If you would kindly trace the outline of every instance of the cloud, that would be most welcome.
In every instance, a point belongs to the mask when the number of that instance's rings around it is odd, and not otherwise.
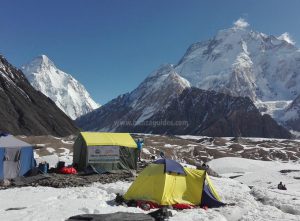
[[[235,28],[244,29],[242,28],[246,28],[250,25],[249,24],[245,19],[241,18],[238,19],[238,20],[233,23]]]
[[[293,39],[290,35],[290,34],[286,32],[284,33],[278,37],[279,40],[283,40],[289,43],[290,44],[295,45],[295,41]]]

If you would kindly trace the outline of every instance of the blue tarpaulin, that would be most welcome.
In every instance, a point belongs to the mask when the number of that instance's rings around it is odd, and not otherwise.
[[[33,151],[33,147],[29,144],[20,140],[15,137],[11,135],[5,136],[0,136],[0,180],[5,179],[13,179],[19,176],[23,176],[33,168],[35,167],[35,163]]]
[[[20,162],[20,167],[19,176],[23,176],[24,175],[34,167],[35,167],[35,162],[33,154],[33,148],[31,147],[24,147],[21,149]]]
[[[169,159],[161,158],[163,159],[159,159],[154,162],[156,164],[164,164],[164,172],[167,173],[175,173],[179,174],[186,175],[186,174],[182,165],[179,163],[173,160]]]
[[[210,208],[218,207],[222,206],[226,205],[225,204],[217,200],[213,195],[210,190],[209,186],[205,184],[204,187],[202,195],[201,206],[206,206]]]

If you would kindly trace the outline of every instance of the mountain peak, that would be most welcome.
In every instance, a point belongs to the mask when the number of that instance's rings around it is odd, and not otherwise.
[[[238,19],[231,28],[221,30],[213,37],[210,40],[196,43],[191,46],[180,61],[174,68],[178,74],[189,81],[191,85],[206,90],[214,90],[220,92],[228,93],[234,96],[250,96],[253,101],[262,101],[293,100],[300,91],[298,86],[300,81],[299,69],[300,51],[293,43],[293,41],[287,32],[279,37],[264,34],[250,29],[247,21],[243,19]]]
[[[43,62],[49,62],[50,59],[47,57],[48,56],[43,54],[39,56],[36,58],[40,58]]]
[[[244,29],[248,27],[249,27],[249,23],[243,18],[240,18],[233,23],[234,27],[232,28],[239,29]]]
[[[173,65],[171,64],[170,64],[166,63],[168,64],[163,64],[159,66],[159,68],[152,72],[149,76],[150,77],[155,77],[168,74],[169,72],[174,71]]]
[[[33,61],[33,62],[36,61],[36,64],[47,66],[53,66],[55,67],[54,63],[49,59],[49,57],[43,54],[41,55],[36,57]]]
[[[45,55],[40,55],[27,64],[22,66],[22,70],[28,79],[32,86],[36,89],[40,91],[55,102],[58,107],[63,111],[70,117],[74,119],[93,110],[99,106],[90,96],[83,85],[70,75],[58,69],[50,59]]]
[[[43,69],[47,69],[52,68],[50,67],[56,68],[55,64],[45,55],[43,54],[36,57],[26,64],[21,67],[21,68],[24,73],[27,73],[32,72],[33,69],[36,72],[34,73],[38,73],[37,69],[38,70]]]
[[[62,113],[54,103],[50,102],[48,98],[35,90],[25,78],[23,73],[8,62],[4,57],[0,57],[0,98],[1,102],[0,109],[1,120],[0,124],[0,128],[13,134],[34,135],[42,135],[51,134],[57,136],[64,136],[76,133],[78,131],[74,124],[66,115]]]

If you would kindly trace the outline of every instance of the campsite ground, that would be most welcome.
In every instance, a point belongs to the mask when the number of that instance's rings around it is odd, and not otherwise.
[[[213,220],[217,221],[224,220],[300,220],[300,194],[299,190],[300,180],[294,179],[296,172],[288,174],[286,178],[279,171],[283,169],[294,169],[299,168],[299,164],[271,162],[267,167],[264,161],[256,161],[238,158],[220,158],[221,160],[213,160],[210,166],[225,176],[221,178],[211,178],[223,201],[227,203],[235,203],[235,205],[214,209],[196,209],[180,211],[173,211],[173,217],[169,220]],[[44,187],[28,187],[9,189],[0,191],[0,198],[5,200],[0,200],[0,220],[64,220],[69,217],[74,215],[88,213],[110,213],[119,211],[134,212],[145,212],[137,208],[129,208],[122,206],[116,206],[113,201],[116,193],[125,193],[131,182],[120,182],[105,184],[95,183],[85,187],[58,188]],[[288,191],[281,191],[274,188],[278,178],[281,179],[287,184]],[[233,179],[225,178],[234,172],[243,175],[238,178],[244,180],[242,184],[239,179]],[[253,171],[258,171],[264,167],[264,171],[253,176],[254,172],[250,172],[245,168],[249,168]],[[224,161],[230,162],[226,168],[223,168]],[[10,208],[19,208],[24,208],[20,210],[6,210]],[[253,186],[251,190],[248,185]]]
[[[170,220],[300,220],[300,149],[300,140],[290,140],[230,138],[215,138],[188,136],[175,137],[148,135],[135,135],[135,137],[145,137],[145,146],[142,157],[149,159],[153,155],[157,156],[161,150],[168,156],[185,163],[194,164],[202,160],[207,161],[211,159],[209,163],[210,167],[221,175],[221,178],[212,178],[215,185],[224,202],[236,204],[216,209],[205,210],[201,209],[178,211],[173,211],[174,216]],[[144,212],[137,208],[128,208],[121,206],[116,206],[113,202],[116,193],[124,193],[130,185],[130,181],[119,181],[115,183],[103,184],[97,182],[84,187],[57,188],[45,187],[26,187],[9,189],[0,191],[0,198],[5,200],[0,200],[0,220],[64,220],[73,215],[88,213],[109,213],[119,211]],[[49,137],[22,137],[26,142],[44,144],[42,148],[36,150],[36,156],[39,161],[46,160],[54,165],[58,159],[64,160],[68,163],[72,163],[72,144],[74,137],[61,138]],[[287,185],[288,191],[277,190],[276,186],[280,180]],[[24,208],[19,210],[5,210],[17,207]],[[244,158],[257,159],[250,160]]]

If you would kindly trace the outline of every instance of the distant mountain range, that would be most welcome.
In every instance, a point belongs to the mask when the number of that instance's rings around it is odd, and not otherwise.
[[[286,105],[282,106],[281,111],[286,111],[285,109],[300,93],[300,51],[289,38],[287,34],[277,37],[250,30],[245,26],[239,26],[237,22],[232,28],[219,31],[216,36],[209,40],[196,43],[190,46],[181,60],[175,65],[163,65],[147,77],[135,90],[130,93],[122,95],[96,110],[81,117],[76,120],[79,127],[89,130],[112,131],[120,131],[127,130],[136,131],[182,133],[205,134],[212,136],[216,134],[222,136],[233,135],[250,136],[289,137],[288,133],[268,116],[262,116],[255,107],[263,107],[265,113],[272,113],[272,105],[278,107],[277,102],[285,101]],[[185,129],[181,128],[174,129],[166,127],[156,128],[150,127],[147,121],[158,120],[156,119],[173,121],[186,119],[191,127]],[[215,105],[209,105],[199,99],[204,96],[210,101],[226,95],[230,95],[225,102],[222,98]],[[239,100],[238,105],[229,105],[237,99],[241,99],[250,98],[250,100]],[[210,93],[201,90],[197,91],[194,87],[208,91],[215,91],[218,93]],[[120,125],[120,122],[131,122],[129,126]],[[276,118],[278,122],[287,125],[282,119]],[[206,114],[211,117],[209,120],[204,117]],[[246,111],[247,107],[251,107],[251,111]],[[245,124],[252,125],[244,129]],[[289,124],[291,128],[295,128],[294,124]],[[228,116],[228,112],[236,115]],[[238,123],[239,117],[243,119]],[[251,112],[251,117],[247,115]],[[188,106],[191,110],[187,111]],[[270,128],[274,127],[273,132]],[[220,129],[212,129],[216,127]]]
[[[78,130],[73,121],[58,108],[53,101],[32,87],[21,70],[18,69],[11,65],[4,57],[0,55],[0,131],[5,131],[17,135],[46,135],[51,134],[57,136],[64,136],[76,133]]]
[[[78,126],[84,130],[107,131],[120,131],[177,134],[192,134],[212,136],[240,136],[290,138],[291,136],[287,129],[291,130],[300,131],[300,51],[286,33],[278,37],[257,32],[249,29],[246,23],[237,22],[234,26],[228,29],[219,31],[212,39],[192,44],[177,64],[164,64],[148,76],[136,89],[129,93],[121,95],[101,107],[91,97],[84,87],[70,75],[58,69],[48,57],[43,55],[34,59],[19,70],[13,67],[2,56],[0,65],[1,95],[1,101],[0,115],[4,120],[0,124],[0,130],[12,131],[18,134],[41,134],[46,133],[61,135],[69,134],[77,131],[72,121],[67,118],[57,107],[66,113],[70,118],[75,119]],[[35,90],[41,91],[43,95]],[[30,86],[29,81],[34,88]]]
[[[22,66],[21,69],[33,87],[41,92],[55,102],[58,107],[67,114],[70,118],[75,119],[80,116],[86,114],[100,106],[91,97],[83,85],[77,81],[74,77],[58,69],[50,59],[46,55],[42,55],[37,57],[27,64]]]
[[[203,90],[190,86],[189,82],[181,77],[176,73],[171,65],[164,65],[147,77],[135,90],[130,93],[122,95],[99,108],[81,117],[76,120],[77,125],[85,130],[100,131],[110,131],[133,132],[166,134],[198,134],[210,136],[235,136],[290,138],[291,134],[286,129],[279,125],[268,115],[262,116],[251,100],[250,98],[237,97],[217,92]]]

